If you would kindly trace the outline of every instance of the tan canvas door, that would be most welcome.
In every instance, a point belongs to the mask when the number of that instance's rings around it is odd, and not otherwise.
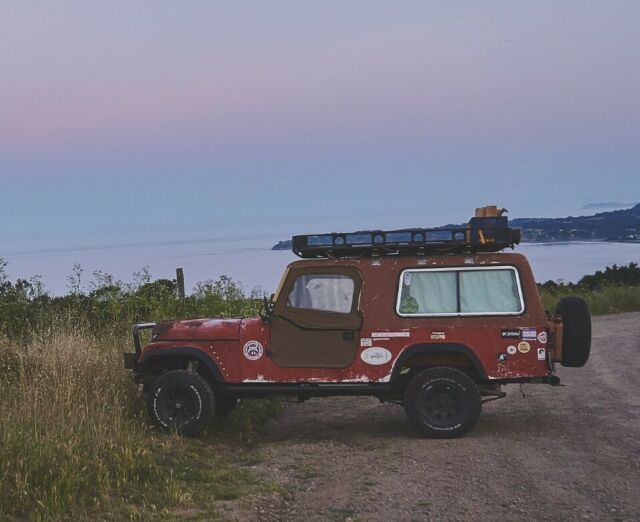
[[[361,285],[361,277],[358,270],[348,267],[337,268],[296,268],[289,271],[274,308],[271,326],[271,354],[275,364],[282,367],[303,367],[340,368],[348,366],[355,358],[362,318],[358,308]]]

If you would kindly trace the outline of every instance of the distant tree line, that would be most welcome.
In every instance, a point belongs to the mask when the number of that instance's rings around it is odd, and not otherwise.
[[[540,294],[545,308],[551,312],[555,311],[558,300],[565,296],[578,296],[586,300],[592,314],[596,315],[603,314],[613,314],[636,311],[640,311],[640,269],[637,263],[620,266],[614,265],[591,275],[585,276],[576,283],[569,283],[550,281],[539,285]]]
[[[611,286],[640,286],[640,268],[638,263],[632,262],[627,265],[619,266],[615,264],[611,267],[607,266],[603,271],[598,270],[592,275],[587,275],[581,278],[577,284],[557,282],[550,280],[540,285],[541,289],[546,290],[555,289],[563,287],[574,288],[583,288],[589,290],[596,290]]]

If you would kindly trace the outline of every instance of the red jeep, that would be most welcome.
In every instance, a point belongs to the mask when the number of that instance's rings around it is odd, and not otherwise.
[[[478,419],[482,402],[506,396],[500,386],[507,383],[533,383],[560,384],[554,372],[556,363],[571,367],[582,367],[589,357],[591,337],[590,313],[584,301],[575,297],[561,300],[554,316],[544,311],[529,263],[522,254],[498,252],[519,242],[519,230],[510,228],[500,209],[484,207],[463,227],[294,236],[292,250],[305,259],[289,264],[274,295],[264,303],[262,317],[243,319],[202,319],[134,325],[135,353],[125,354],[125,366],[133,370],[135,381],[142,384],[151,418],[159,428],[194,436],[207,426],[214,414],[228,414],[240,398],[289,394],[304,400],[313,397],[339,395],[368,395],[403,404],[410,421],[429,437],[458,437],[472,428]],[[139,330],[152,327],[152,342],[141,348]]]

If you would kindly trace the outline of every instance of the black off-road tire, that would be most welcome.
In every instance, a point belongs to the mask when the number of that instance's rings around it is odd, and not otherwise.
[[[592,329],[591,328],[591,315],[587,304],[582,298],[576,297],[564,297],[560,299],[556,308],[556,315],[561,315],[563,320],[562,357],[561,364],[566,367],[582,367],[587,361],[590,354]]]
[[[407,386],[404,399],[404,407],[408,418],[425,436],[432,438],[455,438],[463,435],[473,428],[479,417],[481,410],[481,398],[479,390],[473,380],[465,373],[454,368],[444,367],[436,367],[424,370],[415,376]]]
[[[236,406],[238,402],[238,398],[236,397],[221,393],[216,393],[216,398],[215,411],[214,413],[215,417],[222,418],[228,417],[232,412]]]
[[[215,400],[213,392],[208,383],[198,374],[182,370],[174,370],[160,375],[150,386],[147,398],[147,406],[150,417],[156,426],[163,432],[175,431],[181,435],[190,436],[196,436],[211,422],[215,406]]]

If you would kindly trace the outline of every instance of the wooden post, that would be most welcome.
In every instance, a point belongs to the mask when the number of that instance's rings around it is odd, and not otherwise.
[[[182,268],[177,268],[176,271],[176,279],[178,296],[181,300],[185,298],[185,292],[184,273]]]

